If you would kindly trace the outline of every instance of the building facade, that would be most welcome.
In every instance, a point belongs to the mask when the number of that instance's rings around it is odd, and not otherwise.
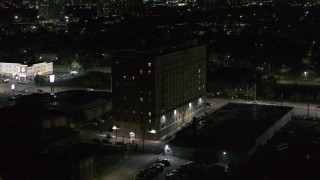
[[[33,64],[30,66],[24,64],[16,63],[12,63],[0,62],[0,75],[2,76],[11,77],[16,79],[20,81],[24,81],[28,79],[26,78],[34,78],[37,74],[40,75],[48,75],[53,73],[53,63],[51,62],[49,63],[45,62],[34,64]]]
[[[134,139],[157,139],[179,128],[179,127],[192,120],[192,115],[202,110],[205,105],[204,101],[206,90],[206,46],[202,45],[196,45],[198,46],[186,47],[166,53],[162,52],[154,55],[154,51],[140,53],[136,51],[129,52],[117,52],[114,58],[112,69],[113,115],[114,124],[117,128],[117,135]]]

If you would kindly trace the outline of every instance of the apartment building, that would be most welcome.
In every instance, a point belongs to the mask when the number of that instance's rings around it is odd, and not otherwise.
[[[157,139],[179,128],[179,127],[192,120],[193,114],[203,110],[205,105],[204,101],[206,90],[206,45],[183,44],[184,45],[153,49],[147,51],[129,50],[117,51],[114,56],[112,70],[113,114],[114,125],[118,136],[135,139]]]

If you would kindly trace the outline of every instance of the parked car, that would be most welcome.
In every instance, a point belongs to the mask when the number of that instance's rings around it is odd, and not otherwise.
[[[172,138],[172,136],[170,135],[166,135],[165,138],[165,140],[168,140]]]
[[[187,162],[182,165],[181,166],[182,169],[186,169],[191,167],[195,164],[194,163],[193,161],[189,161]]]
[[[166,166],[162,163],[157,163],[154,165],[161,166],[163,168]]]
[[[148,169],[155,170],[156,173],[158,174],[162,172],[164,168],[161,166],[154,165]]]
[[[179,179],[180,175],[175,173],[170,172],[166,174],[165,177],[166,180],[175,180]]]
[[[141,171],[136,175],[135,180],[145,180],[149,179],[149,175],[148,172],[147,172],[144,170]]]
[[[117,142],[116,140],[115,145],[124,145],[124,142],[118,141]]]
[[[163,160],[157,160],[157,163],[161,163],[164,164],[165,167],[169,167],[171,165],[170,160],[166,159],[161,159]]]
[[[274,147],[276,151],[282,151],[288,149],[288,143],[283,143],[281,144],[275,145]]]
[[[105,121],[105,120],[100,118],[97,120],[101,123],[104,123]]]
[[[152,168],[148,168],[147,170],[149,178],[150,177],[151,178],[155,177],[160,173],[158,171]]]

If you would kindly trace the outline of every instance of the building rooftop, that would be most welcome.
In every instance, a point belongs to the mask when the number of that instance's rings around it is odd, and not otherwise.
[[[229,149],[243,150],[246,151],[254,145],[257,138],[281,118],[290,111],[294,107],[287,107],[251,104],[230,103],[208,116],[204,121],[199,121],[195,131],[193,124],[177,133],[177,137],[172,143],[179,146],[191,146],[197,148]]]
[[[55,93],[55,97],[53,101],[51,94],[50,96],[50,93],[46,93],[42,94],[38,93],[30,94],[32,95],[23,96],[16,100],[16,105],[18,106],[22,105],[23,106],[25,105],[46,108],[44,109],[49,109],[62,110],[66,112],[72,113],[76,110],[81,109],[88,106],[92,106],[92,103],[100,103],[104,102],[111,101],[111,92],[99,91],[76,90],[68,90],[70,91],[65,91],[57,93]]]
[[[75,134],[77,134],[80,132],[75,131],[72,129],[65,127],[57,127],[53,128],[50,128],[43,130],[39,133],[39,136],[34,140],[38,143],[36,144],[42,145],[50,143]]]
[[[119,50],[113,50],[112,53],[115,56],[133,56],[142,57],[159,56],[183,50],[190,48],[193,48],[199,46],[204,45],[197,40],[199,39],[193,39],[189,40],[186,40],[182,42],[176,43],[170,43],[163,45],[156,45],[152,44],[142,43],[144,45],[138,47],[121,49]],[[140,40],[144,42],[145,39]]]

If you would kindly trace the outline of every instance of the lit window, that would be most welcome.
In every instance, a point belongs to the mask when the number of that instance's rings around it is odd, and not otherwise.
[[[199,69],[199,73],[201,73],[201,69]]]
[[[151,63],[148,63],[148,67],[151,67]]]
[[[132,77],[133,81],[135,77],[133,75]]]
[[[140,70],[140,74],[142,75],[143,74],[143,70]]]
[[[148,74],[151,74],[151,70],[148,70]]]
[[[149,115],[150,118],[152,114],[151,112],[148,113]]]
[[[143,102],[143,98],[140,98],[140,102]]]
[[[126,76],[124,76],[124,79],[126,79]]]
[[[149,119],[149,123],[150,125],[152,121],[150,120],[152,119]]]

